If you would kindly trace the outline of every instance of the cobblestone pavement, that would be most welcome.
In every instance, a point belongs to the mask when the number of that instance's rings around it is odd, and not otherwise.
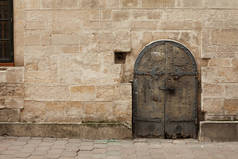
[[[0,159],[238,159],[238,142],[222,143],[202,143],[195,140],[173,140],[151,139],[120,140],[96,140],[92,141],[90,140],[68,139],[43,138],[39,138],[21,137],[19,138],[15,137],[0,137]]]

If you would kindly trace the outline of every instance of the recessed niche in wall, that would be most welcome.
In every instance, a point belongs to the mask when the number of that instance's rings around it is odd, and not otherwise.
[[[115,51],[114,54],[114,63],[117,64],[125,64],[126,60],[126,57],[128,52],[122,52],[118,51],[120,52]]]

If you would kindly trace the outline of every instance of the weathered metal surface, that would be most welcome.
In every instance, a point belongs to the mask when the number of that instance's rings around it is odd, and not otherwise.
[[[195,60],[189,50],[180,44],[170,41],[158,41],[148,46],[142,51],[137,60],[135,66],[133,88],[133,132],[135,136],[142,137],[178,138],[196,137],[197,131],[197,69]]]

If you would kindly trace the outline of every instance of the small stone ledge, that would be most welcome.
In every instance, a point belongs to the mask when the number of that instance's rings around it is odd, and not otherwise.
[[[204,122],[200,122],[200,126],[199,139],[201,141],[210,141],[221,142],[234,141],[238,141],[238,121],[202,121]]]
[[[43,137],[66,138],[78,138],[95,140],[96,139],[121,139],[132,138],[132,130],[122,123],[78,123],[80,124],[74,123],[22,123],[16,122],[12,123],[8,122],[0,122],[0,136],[6,135],[9,136],[13,136],[22,137],[26,136],[35,137]]]

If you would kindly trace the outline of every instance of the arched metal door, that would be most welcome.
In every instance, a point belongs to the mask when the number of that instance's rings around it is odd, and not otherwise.
[[[145,48],[140,54],[135,64],[133,87],[133,132],[135,137],[149,137],[172,138],[181,138],[196,137],[197,131],[197,67],[194,58],[188,49],[178,43],[171,41],[157,41],[145,47]]]

